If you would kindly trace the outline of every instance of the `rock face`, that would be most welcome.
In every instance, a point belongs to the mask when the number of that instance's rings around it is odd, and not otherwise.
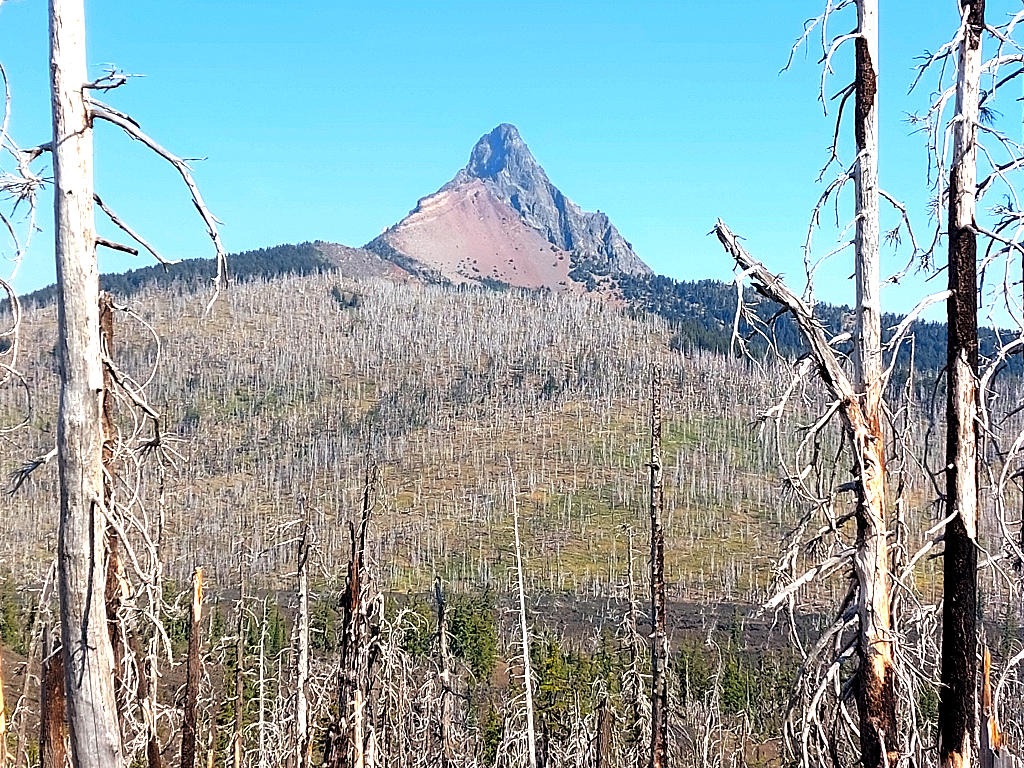
[[[365,247],[401,264],[457,282],[479,282],[488,279],[524,287],[548,287],[556,290],[575,289],[578,281],[594,286],[594,277],[620,273],[647,274],[651,272],[603,213],[586,213],[553,185],[513,125],[503,123],[481,138],[473,148],[468,164],[436,193],[421,199],[414,211]]]

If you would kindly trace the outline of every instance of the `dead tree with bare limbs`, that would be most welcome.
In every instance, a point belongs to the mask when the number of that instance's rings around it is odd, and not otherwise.
[[[378,660],[381,599],[372,592],[365,564],[366,538],[374,501],[377,472],[375,467],[367,471],[364,485],[361,514],[358,527],[349,521],[350,558],[342,604],[342,622],[340,663],[337,675],[337,712],[324,737],[324,765],[330,768],[361,768],[367,763],[367,755],[375,751],[376,734],[368,717],[372,711],[372,676]]]
[[[826,105],[824,86],[834,56],[847,43],[854,42],[854,81],[842,90],[833,146],[825,169],[839,159],[839,141],[846,101],[853,96],[854,160],[825,189],[813,212],[805,249],[808,287],[802,298],[741,247],[735,235],[720,219],[714,231],[739,270],[739,279],[750,278],[757,290],[794,319],[808,350],[781,402],[766,415],[777,423],[803,379],[815,371],[830,401],[801,441],[797,468],[786,468],[786,481],[827,518],[809,542],[819,550],[826,538],[838,539],[832,551],[785,587],[768,604],[773,608],[791,602],[798,588],[851,565],[855,579],[834,623],[805,658],[804,671],[823,663],[821,679],[802,678],[810,685],[803,700],[805,710],[794,748],[807,766],[812,748],[837,763],[836,738],[822,730],[822,702],[827,700],[842,713],[848,694],[856,698],[859,757],[864,766],[895,765],[907,739],[897,715],[896,622],[893,610],[893,548],[895,527],[890,517],[886,471],[885,392],[901,344],[919,312],[945,295],[929,297],[913,310],[885,345],[882,338],[881,277],[882,252],[881,199],[891,202],[900,220],[886,237],[896,244],[904,227],[914,250],[911,259],[920,255],[905,209],[879,186],[879,29],[877,0],[858,0],[845,3],[828,2],[823,13],[809,24],[794,50],[808,40],[813,29],[821,29],[822,51],[821,103]],[[820,262],[851,245],[854,253],[855,313],[850,336],[852,372],[838,344],[815,318],[812,294],[813,276]],[[854,237],[815,262],[811,256],[811,234],[817,226],[823,206],[852,181]],[[840,441],[850,448],[853,480],[834,488],[819,479],[823,429],[837,415],[841,421]],[[829,39],[825,29],[834,13],[855,5],[857,16],[853,32]],[[844,659],[853,653],[858,657],[856,676],[847,686],[837,684]],[[835,514],[837,497],[848,490],[856,497],[852,512]],[[857,527],[852,541],[834,536],[851,519]],[[887,368],[882,354],[889,349],[893,360]],[[856,639],[847,641],[848,630],[856,625]],[[744,314],[741,291],[737,320]],[[824,695],[834,684],[839,695]],[[828,646],[835,644],[835,653],[826,658]],[[836,714],[835,722],[843,723],[846,715]],[[809,525],[805,520],[798,528],[798,535]]]
[[[939,742],[941,764],[950,768],[970,766],[976,725],[977,645],[977,543],[979,508],[978,481],[978,383],[979,373],[977,247],[975,230],[977,133],[979,122],[981,40],[984,29],[984,0],[961,2],[964,21],[958,56],[958,74],[949,189],[947,328],[946,489],[947,520],[943,564],[943,626],[939,707]]]
[[[33,205],[37,189],[48,181],[31,171],[31,165],[44,154],[52,156],[58,307],[59,400],[56,448],[30,464],[35,470],[55,457],[60,478],[60,512],[58,529],[57,588],[60,605],[62,656],[72,763],[76,768],[118,766],[125,760],[124,713],[117,696],[115,678],[126,670],[139,675],[132,699],[148,715],[150,765],[159,763],[150,684],[157,674],[148,659],[121,663],[127,656],[123,642],[111,642],[109,618],[117,616],[123,596],[122,565],[115,542],[125,547],[122,513],[113,497],[114,430],[110,421],[112,392],[153,419],[155,437],[148,437],[149,449],[160,446],[156,415],[133,380],[116,369],[101,338],[97,256],[98,246],[136,253],[137,249],[98,236],[93,213],[97,205],[122,232],[155,254],[152,248],[98,198],[93,181],[93,133],[96,122],[112,123],[156,152],[179,171],[218,251],[218,289],[226,282],[224,255],[213,219],[203,202],[187,165],[148,137],[131,118],[94,98],[93,94],[121,86],[127,79],[113,72],[95,81],[87,76],[83,0],[52,0],[49,5],[50,85],[53,134],[49,141],[27,150],[19,148],[4,132],[2,147],[16,160],[17,172],[0,174],[3,196]],[[14,329],[4,329],[4,352],[0,354],[0,380],[21,380],[17,372],[19,306],[7,282],[0,285],[11,301]],[[145,615],[158,622],[159,576],[140,571]],[[149,538],[146,556],[132,556],[133,567],[144,569],[158,557]],[[112,590],[106,590],[109,562]],[[5,75],[5,106],[10,103]],[[23,252],[22,243],[17,244],[18,258]],[[139,727],[133,713],[133,731]]]
[[[652,631],[650,636],[651,678],[651,743],[649,764],[651,768],[665,768],[668,764],[668,683],[667,679],[668,643],[666,619],[664,530],[663,525],[662,448],[661,442],[662,422],[662,386],[660,369],[656,364],[651,371],[650,421],[649,501],[650,523],[650,575]]]

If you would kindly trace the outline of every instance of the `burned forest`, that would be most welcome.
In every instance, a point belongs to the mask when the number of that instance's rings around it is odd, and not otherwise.
[[[1024,743],[1024,221],[1017,198],[1024,155],[1019,133],[1024,11],[981,1],[955,0],[954,24],[912,61],[891,56],[878,0],[825,0],[782,53],[783,79],[810,70],[823,116],[821,166],[810,208],[800,209],[802,253],[787,262],[727,200],[710,230],[701,259],[718,259],[734,282],[679,281],[657,274],[603,212],[577,205],[549,177],[514,124],[502,122],[477,140],[463,169],[360,248],[319,240],[228,255],[193,159],[171,152],[125,105],[145,83],[113,66],[94,72],[82,0],[49,0],[48,135],[17,143],[18,83],[0,55],[5,97],[0,133],[0,218],[5,259],[0,294],[0,768],[377,768],[990,767],[1019,765]],[[129,172],[140,198],[165,182],[183,202],[207,251],[180,259],[151,240],[107,183],[130,146],[167,171],[167,178]],[[891,139],[895,112],[919,146],[921,175],[912,189],[888,189]],[[39,232],[52,232],[56,282],[31,294],[20,290],[18,272],[40,256]],[[103,253],[135,256],[150,267],[100,277]]]

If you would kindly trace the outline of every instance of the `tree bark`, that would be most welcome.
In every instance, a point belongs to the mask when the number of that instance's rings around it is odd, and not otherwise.
[[[299,606],[297,620],[298,645],[296,683],[296,768],[308,768],[310,756],[310,749],[307,694],[307,689],[309,674],[309,608],[308,585],[308,556],[309,552],[308,533],[308,524],[304,521],[298,545],[298,580]]]
[[[105,616],[104,510],[102,468],[102,412],[103,381],[98,312],[98,281],[93,213],[92,133],[83,92],[87,81],[83,0],[50,0],[51,91],[53,126],[55,235],[58,294],[58,327],[61,379],[57,435],[61,506],[58,536],[58,573],[66,688],[73,761],[76,768],[106,768],[123,765],[114,686],[114,660]]]
[[[976,724],[977,626],[978,436],[978,392],[977,258],[974,222],[977,189],[976,162],[980,88],[981,39],[984,28],[984,0],[961,1],[961,13],[968,15],[959,50],[949,194],[948,238],[949,242],[947,321],[948,332],[947,361],[946,513],[952,519],[946,524],[943,564],[943,619],[939,706],[939,749],[943,768],[969,767]]]
[[[244,755],[243,746],[244,704],[244,674],[245,610],[245,591],[246,585],[244,565],[245,561],[244,553],[239,553],[239,599],[237,609],[237,621],[236,628],[237,634],[235,646],[235,686],[234,721],[232,737],[232,768],[242,768]]]
[[[893,667],[890,573],[888,558],[888,522],[885,504],[885,463],[881,408],[883,371],[881,343],[879,190],[878,185],[878,0],[858,0],[858,36],[856,40],[855,119],[856,160],[854,167],[856,237],[855,241],[856,331],[854,342],[854,388],[861,401],[864,428],[851,434],[856,450],[854,473],[858,478],[857,537],[855,572],[858,583],[860,635],[858,646],[859,661],[857,695],[862,763],[867,768],[896,764],[899,754]]]
[[[447,618],[447,608],[440,577],[435,576],[434,588],[437,616],[437,633],[440,662],[441,699],[440,706],[440,737],[442,749],[441,764],[445,768],[453,764],[455,753],[455,746],[453,734],[454,704],[454,692],[452,688],[451,657],[448,639]]]
[[[611,768],[611,743],[613,724],[613,715],[611,711],[608,696],[604,694],[598,706],[595,740],[595,768]]]
[[[661,372],[659,366],[654,365],[651,372],[650,459],[649,467],[650,473],[650,559],[652,626],[650,645],[652,676],[651,705],[651,739],[650,768],[665,768],[668,763],[668,700],[666,667],[668,651],[664,573],[664,535],[662,519],[663,504],[661,444],[662,419],[661,414]]]
[[[192,598],[190,612],[190,624],[187,657],[187,675],[183,717],[181,755],[181,768],[195,768],[198,733],[197,707],[201,676],[200,647],[201,642],[202,592],[202,568],[196,567],[193,573],[192,582]]]
[[[3,687],[4,683],[3,678],[2,655],[0,653],[0,766],[7,768],[8,758],[8,748],[7,744],[8,730],[6,708]]]
[[[66,762],[65,687],[63,657],[61,650],[53,648],[53,635],[48,624],[44,629],[44,640],[40,678],[40,768],[64,768]]]

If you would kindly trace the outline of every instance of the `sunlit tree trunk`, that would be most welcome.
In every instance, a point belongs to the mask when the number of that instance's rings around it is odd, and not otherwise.
[[[102,412],[103,382],[98,311],[99,294],[93,207],[92,131],[84,95],[87,80],[83,0],[50,0],[51,87],[53,136],[55,232],[58,296],[58,328],[61,383],[57,432],[61,506],[58,539],[58,567],[63,651],[73,764],[78,768],[121,766],[123,762],[114,689],[114,664],[105,611],[105,516],[102,474]]]
[[[947,370],[946,510],[950,518],[945,531],[943,620],[939,707],[939,745],[942,766],[956,768],[970,765],[976,719],[977,627],[978,434],[977,429],[978,406],[977,383],[979,360],[978,351],[976,241],[974,222],[977,188],[976,163],[981,57],[981,37],[984,30],[984,0],[961,1],[961,13],[968,15],[959,47],[952,158],[950,175],[948,233],[949,240],[947,321],[948,327]]]
[[[664,573],[664,534],[662,518],[663,506],[661,450],[661,371],[654,365],[651,372],[649,492],[650,532],[650,560],[652,623],[650,646],[652,677],[651,704],[651,747],[649,764],[651,768],[666,768],[668,760],[667,734],[668,730],[667,660],[668,651]]]
[[[895,763],[899,755],[894,688],[887,511],[885,505],[884,441],[881,410],[883,369],[881,344],[879,187],[878,178],[878,0],[859,0],[855,84],[855,135],[857,158],[854,165],[855,205],[855,257],[856,315],[854,388],[861,401],[861,422],[852,429],[858,485],[856,576],[859,590],[860,638],[858,648],[860,662],[857,694],[862,762],[866,768]]]

